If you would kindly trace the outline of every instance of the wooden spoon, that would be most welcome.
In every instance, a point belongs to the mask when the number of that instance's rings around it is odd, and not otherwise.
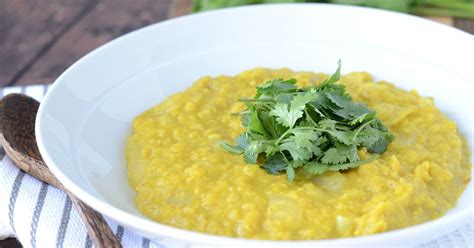
[[[4,97],[0,102],[0,141],[6,153],[13,161],[16,165],[27,173],[40,180],[48,183],[66,192],[74,204],[80,215],[96,247],[122,247],[119,241],[101,214],[97,212],[84,203],[65,188],[48,168],[41,156],[37,146],[35,134],[35,122],[37,111],[39,106],[39,102],[27,96],[19,94],[11,94]]]

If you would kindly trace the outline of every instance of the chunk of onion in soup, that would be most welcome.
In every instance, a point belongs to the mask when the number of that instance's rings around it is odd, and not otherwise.
[[[347,179],[339,172],[327,172],[325,173],[320,175],[314,176],[313,181],[315,184],[326,190],[333,191],[335,192],[340,191],[346,182]]]

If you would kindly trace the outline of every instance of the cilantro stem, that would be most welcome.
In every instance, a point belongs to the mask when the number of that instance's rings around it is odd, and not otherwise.
[[[289,129],[284,133],[280,136],[276,143],[276,144],[280,144],[280,143],[284,137],[285,138],[288,134],[290,134],[293,129],[291,128]]]
[[[275,100],[271,99],[253,99],[245,98],[241,98],[239,99],[238,100],[238,101],[243,102],[270,102],[272,103],[277,102]]]
[[[379,155],[377,154],[374,155],[366,159],[357,161],[355,162],[351,162],[337,165],[339,166],[337,167],[342,167],[342,166],[346,167],[351,168],[357,167],[363,164],[365,164],[373,161],[379,157]],[[330,164],[329,166],[331,166]]]
[[[286,157],[284,153],[281,151],[278,152],[282,155],[283,159],[287,164],[287,166],[290,166],[290,162],[289,161]]]
[[[279,144],[283,139],[284,138],[289,135],[292,131],[299,130],[311,130],[323,132],[327,130],[311,127],[297,127],[295,128],[291,128],[281,135],[279,139],[277,140],[277,144]]]
[[[354,134],[354,135],[352,139],[352,141],[355,141],[357,137],[362,130],[364,128],[368,125],[375,121],[377,119],[373,119],[363,124],[358,128]]]
[[[307,110],[307,108],[305,108],[304,111],[307,117],[312,123],[314,126],[318,126],[314,120],[312,119]]]

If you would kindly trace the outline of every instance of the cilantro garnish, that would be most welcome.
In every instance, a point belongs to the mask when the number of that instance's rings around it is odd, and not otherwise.
[[[259,165],[270,174],[278,174],[286,172],[290,182],[294,179],[296,169],[301,168],[310,174],[321,174],[327,171],[336,171],[354,168],[376,159],[378,155],[386,151],[388,144],[395,138],[380,120],[376,117],[376,113],[361,103],[353,102],[343,85],[335,83],[340,79],[340,60],[337,71],[321,84],[317,86],[305,88],[297,88],[295,79],[273,79],[257,87],[255,98],[239,100],[247,105],[247,109],[239,113],[246,131],[236,138],[236,144],[232,145],[225,142],[219,142],[223,149],[236,154],[242,154],[246,163]],[[364,160],[360,159],[357,151],[364,146],[368,152],[376,154]]]

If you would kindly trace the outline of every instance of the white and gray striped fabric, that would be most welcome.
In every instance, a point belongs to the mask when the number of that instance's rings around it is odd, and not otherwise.
[[[17,168],[8,157],[4,155],[3,149],[0,150],[0,239],[12,236],[17,237],[24,247],[91,247],[92,243],[71,201],[61,190],[40,181],[26,174]],[[473,247],[474,241],[474,220],[468,220],[455,231],[435,238],[430,242],[417,246],[427,248],[449,247],[456,248]],[[151,241],[128,230],[108,219],[109,224],[125,248],[126,247],[182,247],[182,244],[162,243]],[[12,93],[23,93],[31,96],[40,101],[47,90],[46,86],[38,85],[24,88],[20,87],[6,88],[0,91],[0,97]]]
[[[66,194],[60,190],[36,179],[18,169],[4,153],[3,149],[0,149],[0,239],[16,237],[24,247],[92,247],[92,241],[87,234],[78,214]],[[114,221],[107,219],[108,223],[124,247],[176,247],[172,244],[162,244],[140,236],[118,225]],[[47,90],[49,86],[39,85],[24,87],[12,87],[1,89],[0,98],[11,93],[21,93],[26,94],[40,101]]]

